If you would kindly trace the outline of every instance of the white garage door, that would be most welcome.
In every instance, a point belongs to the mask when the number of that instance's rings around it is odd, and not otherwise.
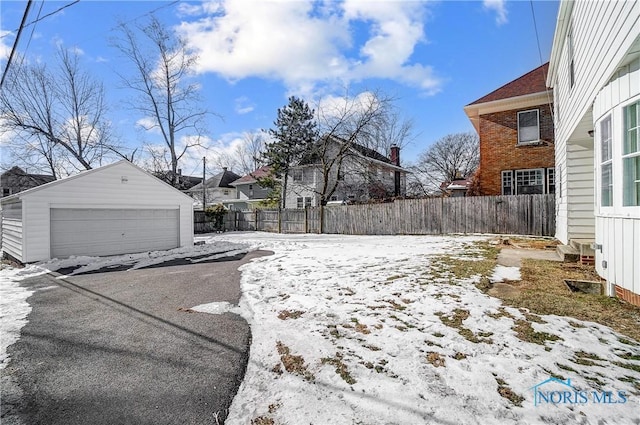
[[[51,208],[51,258],[62,258],[74,255],[112,255],[175,248],[179,246],[179,209],[71,209]]]

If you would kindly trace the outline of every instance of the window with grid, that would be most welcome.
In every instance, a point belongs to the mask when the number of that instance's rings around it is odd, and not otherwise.
[[[310,197],[305,197],[304,200],[304,207],[311,207],[312,205],[312,198]]]
[[[302,181],[303,179],[303,170],[299,169],[296,169],[292,171],[292,175],[293,181]]]
[[[524,144],[538,141],[540,137],[539,126],[539,112],[538,109],[526,111],[518,112],[518,144]]]
[[[637,102],[624,108],[625,128],[623,151],[623,206],[640,206],[640,102]]]
[[[544,169],[533,169],[529,170],[516,170],[516,194],[540,194],[544,193]]]
[[[507,170],[509,171],[502,171],[502,195],[513,195],[513,174],[511,170]]]
[[[611,115],[600,122],[600,150],[601,154],[600,173],[600,178],[601,200],[600,205],[604,207],[613,205],[613,184],[612,161]]]
[[[547,168],[547,193],[552,194],[550,193],[555,193],[555,169],[553,168]]]
[[[301,209],[304,207],[303,202],[303,198],[298,196],[296,200],[297,202],[296,208]]]

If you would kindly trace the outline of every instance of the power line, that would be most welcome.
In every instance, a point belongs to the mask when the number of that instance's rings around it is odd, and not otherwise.
[[[32,0],[28,0],[28,2],[23,15],[19,29],[17,30],[17,34],[11,51],[4,71],[1,79],[0,80],[0,90],[2,87],[4,82],[7,75],[19,41],[23,29],[31,6],[32,4]]]
[[[540,65],[543,65],[544,63],[542,55],[540,42],[535,13],[534,9],[533,0],[530,0],[531,11],[532,15],[534,28],[536,39],[538,51],[539,55]],[[550,112],[552,119],[555,123],[555,112],[553,108],[552,102],[549,90],[546,90],[547,99]],[[548,76],[544,72],[545,83]]]
[[[40,17],[39,17],[35,20],[28,23],[23,26],[21,26],[21,28],[25,28],[35,24],[36,23],[48,17],[58,13],[67,8],[79,2],[81,0],[75,0],[73,2],[61,7],[58,9],[44,16]],[[8,36],[12,33],[10,33],[0,36],[0,38],[3,38]],[[41,8],[42,10],[42,5]]]

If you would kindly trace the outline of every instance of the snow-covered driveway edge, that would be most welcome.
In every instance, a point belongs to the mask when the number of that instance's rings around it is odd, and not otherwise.
[[[472,279],[457,279],[447,274],[436,259],[441,256],[469,257],[475,242],[488,239],[482,236],[462,237],[295,235],[240,233],[218,235],[211,239],[247,243],[256,248],[270,249],[276,254],[254,260],[241,268],[243,293],[240,310],[251,325],[253,338],[247,374],[231,407],[227,424],[245,424],[256,418],[277,423],[457,423],[555,423],[611,421],[624,424],[637,417],[640,368],[640,348],[603,325],[555,316],[534,316],[523,310],[503,306],[500,301],[477,290]],[[533,386],[550,379],[569,379],[575,391],[586,391],[588,402],[535,406]],[[523,329],[542,339],[541,345],[523,341],[517,334]],[[593,397],[609,390],[615,396],[612,403],[597,403]],[[561,385],[554,381],[545,385]]]

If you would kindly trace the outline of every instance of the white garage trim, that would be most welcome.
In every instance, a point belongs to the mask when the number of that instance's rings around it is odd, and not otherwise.
[[[180,212],[178,208],[168,209],[124,209],[74,208],[51,208],[50,213],[51,227],[51,257],[56,258],[61,258],[73,255],[95,255],[99,256],[121,254],[155,250],[164,250],[178,247],[180,243],[180,237],[179,224]]]

